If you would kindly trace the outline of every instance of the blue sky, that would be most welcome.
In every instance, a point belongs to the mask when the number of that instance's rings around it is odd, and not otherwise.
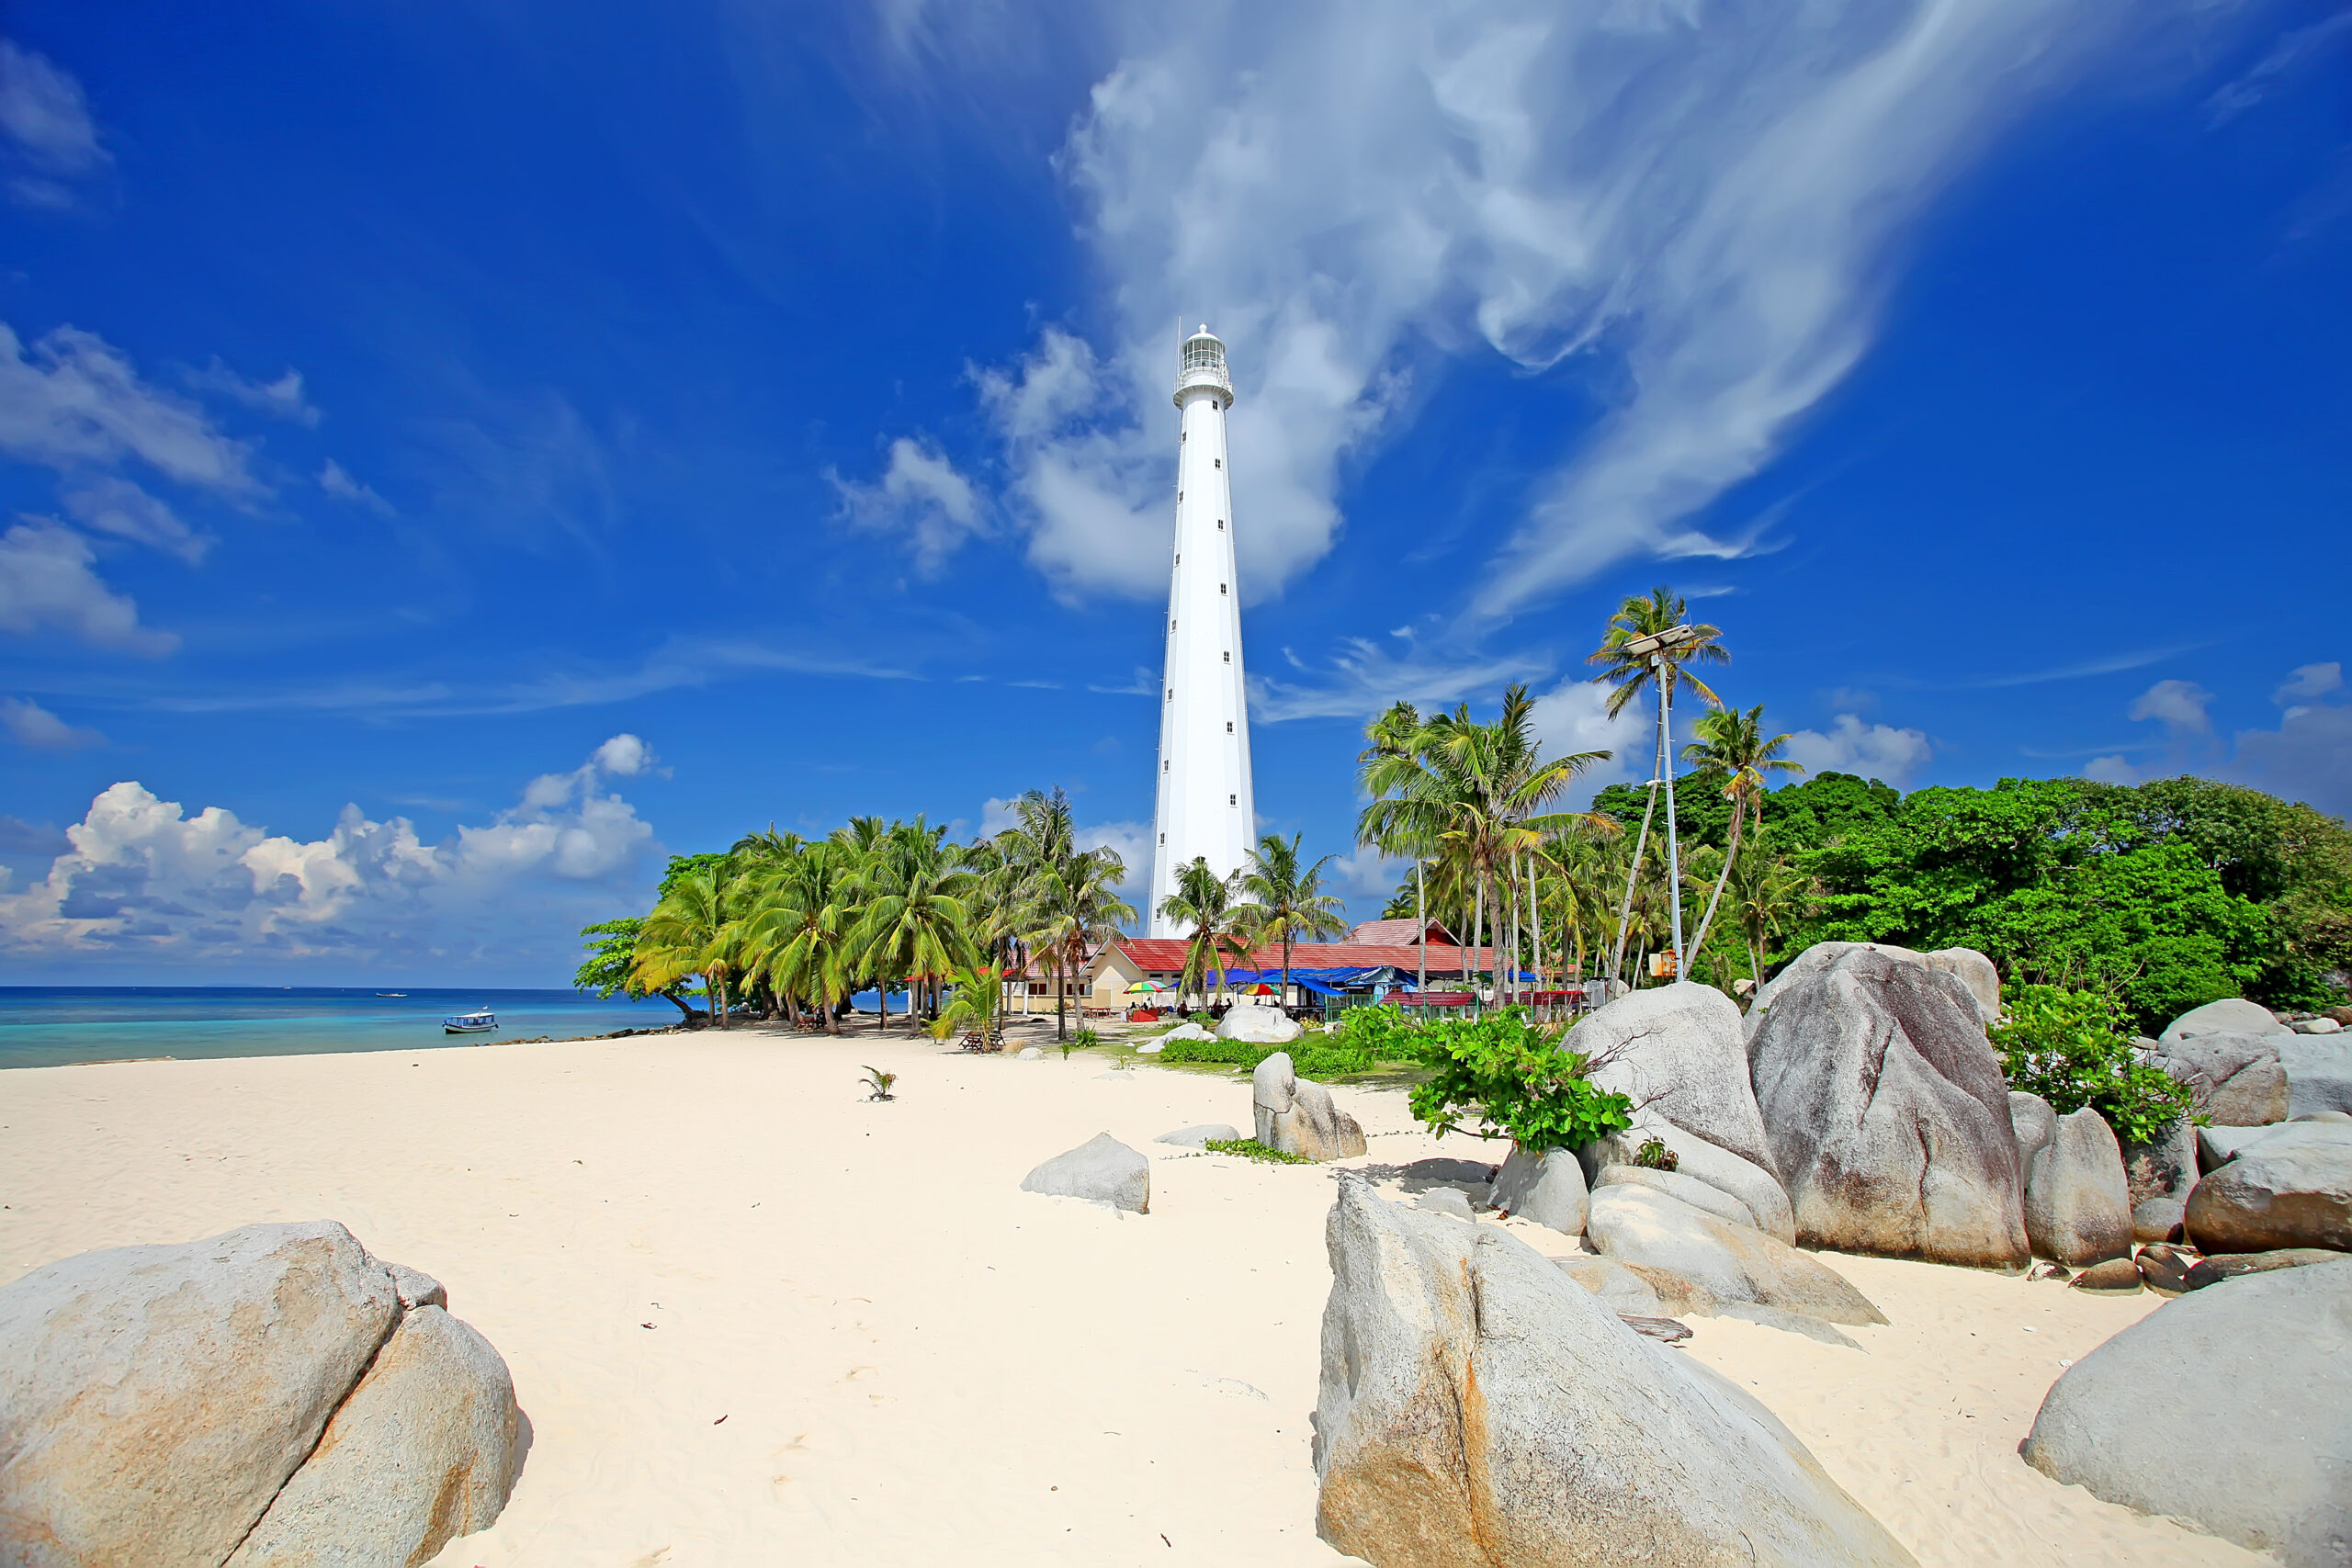
[[[12,6],[0,22],[0,980],[561,983],[578,923],[641,907],[662,854],[871,812],[981,827],[1023,788],[1066,784],[1096,832],[1145,869],[1180,315],[1227,337],[1240,396],[1230,420],[1261,825],[1306,834],[1369,915],[1389,873],[1349,848],[1359,725],[1394,696],[1490,706],[1505,681],[1528,680],[1556,747],[1622,747],[1579,664],[1617,597],[1667,581],[1726,632],[1725,696],[1766,706],[1802,760],[1917,784],[2076,773],[2124,780],[2194,769],[2352,811],[2352,699],[2343,682],[2352,457],[2352,10],[2339,4],[2109,6],[2049,0],[1783,6]]]

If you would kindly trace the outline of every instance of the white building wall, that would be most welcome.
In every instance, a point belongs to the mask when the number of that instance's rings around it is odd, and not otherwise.
[[[1148,913],[1153,935],[1182,935],[1159,913],[1159,901],[1174,889],[1177,869],[1201,856],[1222,875],[1244,866],[1255,823],[1226,425],[1231,393],[1219,344],[1215,372],[1192,369],[1181,374],[1176,397],[1181,414],[1178,490],[1162,688],[1154,865]]]

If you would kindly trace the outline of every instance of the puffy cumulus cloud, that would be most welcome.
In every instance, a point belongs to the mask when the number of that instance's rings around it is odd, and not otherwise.
[[[1346,466],[1408,409],[1415,381],[1450,358],[1497,355],[1532,370],[1583,354],[1600,359],[1614,401],[1596,432],[1562,433],[1562,458],[1486,579],[1483,607],[1502,613],[1633,555],[1730,557],[1754,546],[1749,531],[1702,532],[1690,519],[1759,468],[1863,354],[1911,220],[1994,134],[2122,37],[2115,16],[2079,0],[1833,0],[1825,6],[1446,4],[1375,0],[1274,7],[1216,0],[1185,7],[1113,7],[1093,17],[1118,64],[1097,80],[1056,162],[1082,208],[1081,234],[1107,284],[1093,330],[1046,327],[1031,356],[979,381],[1010,455],[1011,499],[1041,570],[1069,583],[1147,596],[1159,591],[1170,456],[1166,437],[1177,310],[1227,339],[1243,407],[1232,434],[1243,582],[1272,592],[1331,547],[1342,524],[1336,500]],[[1026,88],[987,44],[991,15],[920,8],[930,69],[985,72]],[[2194,39],[2199,7],[2183,3],[2162,24],[2172,48]]]
[[[177,637],[141,626],[135,603],[109,589],[93,571],[95,555],[84,536],[52,521],[28,518],[0,536],[0,631],[28,636],[50,627],[60,629],[91,645],[146,655],[166,654],[177,647]]]
[[[1791,734],[1786,755],[1814,774],[1832,771],[1860,774],[1900,786],[1915,776],[1934,755],[1930,739],[1918,729],[1866,722],[1854,714],[1838,714],[1827,732],[1803,730]]]
[[[638,867],[651,846],[652,829],[604,784],[602,763],[594,759],[576,771],[534,779],[515,807],[429,844],[405,818],[376,821],[348,804],[327,836],[314,841],[271,834],[215,806],[190,814],[131,781],[102,791],[41,879],[0,898],[0,952],[20,961],[102,966],[109,962],[240,967],[277,961],[342,961],[355,965],[444,964],[482,960],[554,964],[569,952],[571,930],[637,896]],[[516,931],[545,930],[544,953]],[[597,756],[628,754],[609,740]]]
[[[846,480],[829,467],[824,475],[840,495],[842,515],[856,527],[905,536],[920,572],[935,575],[966,539],[984,527],[985,514],[978,491],[936,446],[926,439],[899,437],[890,445],[888,462],[881,478],[872,483]]]
[[[2092,781],[2129,785],[2140,783],[2143,777],[2139,770],[2123,755],[2118,753],[2094,757],[2082,768],[2082,776]]]
[[[2235,732],[2233,761],[2223,772],[2226,776],[2335,814],[2352,813],[2352,704],[2298,705],[2286,710],[2278,730],[2248,729]]]
[[[1076,840],[1080,849],[1108,848],[1120,857],[1124,874],[1117,886],[1128,901],[1136,904],[1139,918],[1148,918],[1137,898],[1150,878],[1154,827],[1145,822],[1115,820],[1075,825]],[[983,804],[979,829],[981,837],[990,837],[1019,825],[1017,799],[989,796]]]
[[[2286,705],[2303,699],[2326,695],[2341,690],[2344,685],[2342,664],[2336,661],[2303,665],[2293,670],[2273,694],[2274,701]]]
[[[2136,698],[2126,711],[2132,720],[2159,722],[2177,737],[2206,734],[2211,728],[2208,710],[2214,694],[2191,682],[2169,679],[2156,682]]]
[[[1614,783],[1642,784],[1650,777],[1657,759],[1656,705],[1634,701],[1614,718],[1607,713],[1611,689],[1589,680],[1570,679],[1535,700],[1532,725],[1548,756],[1604,751],[1611,753],[1581,772],[1565,804],[1573,808],[1585,808],[1600,789]],[[1678,713],[1677,727],[1686,732],[1691,717]]]
[[[658,761],[650,746],[636,735],[625,732],[609,739],[597,748],[592,758],[592,765],[610,776],[633,777],[654,771]]]
[[[105,738],[97,730],[72,726],[32,701],[13,697],[0,697],[0,725],[17,744],[35,750],[78,750],[104,744]]]

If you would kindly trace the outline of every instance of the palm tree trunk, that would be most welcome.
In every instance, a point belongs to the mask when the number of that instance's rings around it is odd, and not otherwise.
[[[1427,925],[1425,863],[1422,857],[1416,855],[1416,908],[1419,929],[1417,935],[1417,998],[1427,988]]]
[[[1613,982],[1619,978],[1628,934],[1631,905],[1645,852],[1647,836],[1657,801],[1658,775],[1663,769],[1654,769],[1654,776],[1649,785],[1647,805],[1629,870],[1624,896],[1621,903],[1618,937],[1613,950],[1609,977]],[[1661,751],[1663,745],[1663,726],[1659,729]]]
[[[1473,916],[1470,946],[1464,960],[1465,978],[1469,980],[1474,1010],[1479,1005],[1476,965],[1480,950],[1483,945],[1486,884],[1482,875],[1474,875]]]
[[[1736,799],[1734,815],[1731,822],[1724,864],[1705,911],[1691,944],[1691,951],[1695,953],[1704,953],[1706,938],[1726,884],[1740,842],[1745,813],[1741,803]]]

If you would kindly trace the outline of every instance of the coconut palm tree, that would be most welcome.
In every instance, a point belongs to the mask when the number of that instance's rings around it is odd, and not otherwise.
[[[1426,931],[1429,919],[1426,861],[1439,845],[1436,813],[1420,797],[1425,785],[1419,750],[1422,722],[1415,705],[1400,700],[1365,728],[1366,747],[1359,753],[1359,785],[1373,801],[1359,816],[1356,842],[1388,856],[1411,856],[1414,862],[1412,914],[1417,922],[1418,989],[1427,988]]]
[[[807,997],[818,1006],[829,1033],[841,1033],[837,1009],[854,988],[850,965],[851,932],[857,918],[851,852],[836,841],[807,844],[775,871],[763,886],[746,918],[747,944],[761,953],[761,967],[772,986],[786,998]]]
[[[1673,798],[1670,716],[1672,696],[1679,683],[1688,683],[1710,706],[1721,706],[1718,695],[1685,666],[1694,663],[1729,663],[1729,654],[1720,644],[1721,629],[1710,624],[1688,625],[1688,635],[1669,648],[1649,652],[1633,651],[1639,640],[1686,626],[1688,604],[1666,585],[1658,585],[1648,596],[1628,595],[1611,617],[1601,644],[1586,661],[1602,667],[1593,681],[1611,686],[1607,713],[1614,719],[1645,691],[1659,692],[1660,708],[1648,802],[1629,869],[1620,923],[1623,928],[1633,901],[1661,780],[1666,786],[1668,815],[1669,859],[1673,859]],[[1612,957],[1612,978],[1623,962],[1623,937]]]
[[[698,866],[676,878],[656,905],[640,930],[631,972],[638,985],[648,992],[673,987],[690,975],[704,979],[713,1024],[727,1027],[727,977],[735,962],[737,934],[731,931],[735,887],[721,864]]]
[[[978,1032],[985,1046],[990,1043],[1002,1010],[1003,998],[1001,970],[995,963],[980,963],[960,969],[950,977],[948,999],[931,1029],[934,1039],[945,1041],[960,1031]]]
[[[1065,792],[1058,786],[1049,794],[1030,790],[1014,806],[1015,825],[999,836],[998,844],[1017,891],[1011,896],[1014,937],[1050,963],[1057,980],[1057,1039],[1067,1038],[1067,996],[1070,981],[1093,947],[1116,933],[1120,923],[1136,919],[1134,908],[1116,897],[1115,888],[1126,874],[1123,860],[1110,848],[1079,848],[1073,809]]]
[[[935,1016],[937,983],[952,971],[975,958],[963,897],[970,877],[943,841],[945,829],[930,827],[920,815],[912,823],[896,823],[860,868],[857,877],[862,909],[849,939],[860,964],[885,977],[903,977],[908,983],[910,1013],[919,1004]]]
[[[1277,834],[1265,834],[1250,852],[1250,868],[1240,876],[1239,890],[1249,897],[1246,918],[1253,940],[1261,942],[1271,935],[1281,942],[1283,954],[1281,998],[1287,999],[1294,937],[1340,935],[1348,930],[1340,899],[1322,891],[1322,871],[1336,856],[1328,855],[1303,867],[1299,846],[1302,835],[1294,835],[1286,842]]]
[[[1176,869],[1176,889],[1162,900],[1158,911],[1174,924],[1189,930],[1188,949],[1179,986],[1179,998],[1196,989],[1205,998],[1222,987],[1229,959],[1248,957],[1250,917],[1238,899],[1239,875],[1219,876],[1202,856]]]
[[[1744,824],[1751,818],[1760,824],[1761,803],[1769,788],[1765,773],[1804,773],[1804,766],[1781,755],[1792,737],[1786,733],[1767,738],[1763,732],[1762,704],[1746,710],[1719,707],[1702,716],[1695,727],[1697,739],[1684,748],[1683,758],[1700,773],[1724,776],[1723,793],[1733,804],[1724,863],[1690,949],[1702,953],[1740,846]]]
[[[1818,886],[1814,878],[1769,851],[1766,838],[1751,839],[1734,868],[1730,886],[1734,915],[1751,960],[1751,978],[1760,987],[1766,951],[1772,939],[1786,932],[1811,913],[1817,898]]]

